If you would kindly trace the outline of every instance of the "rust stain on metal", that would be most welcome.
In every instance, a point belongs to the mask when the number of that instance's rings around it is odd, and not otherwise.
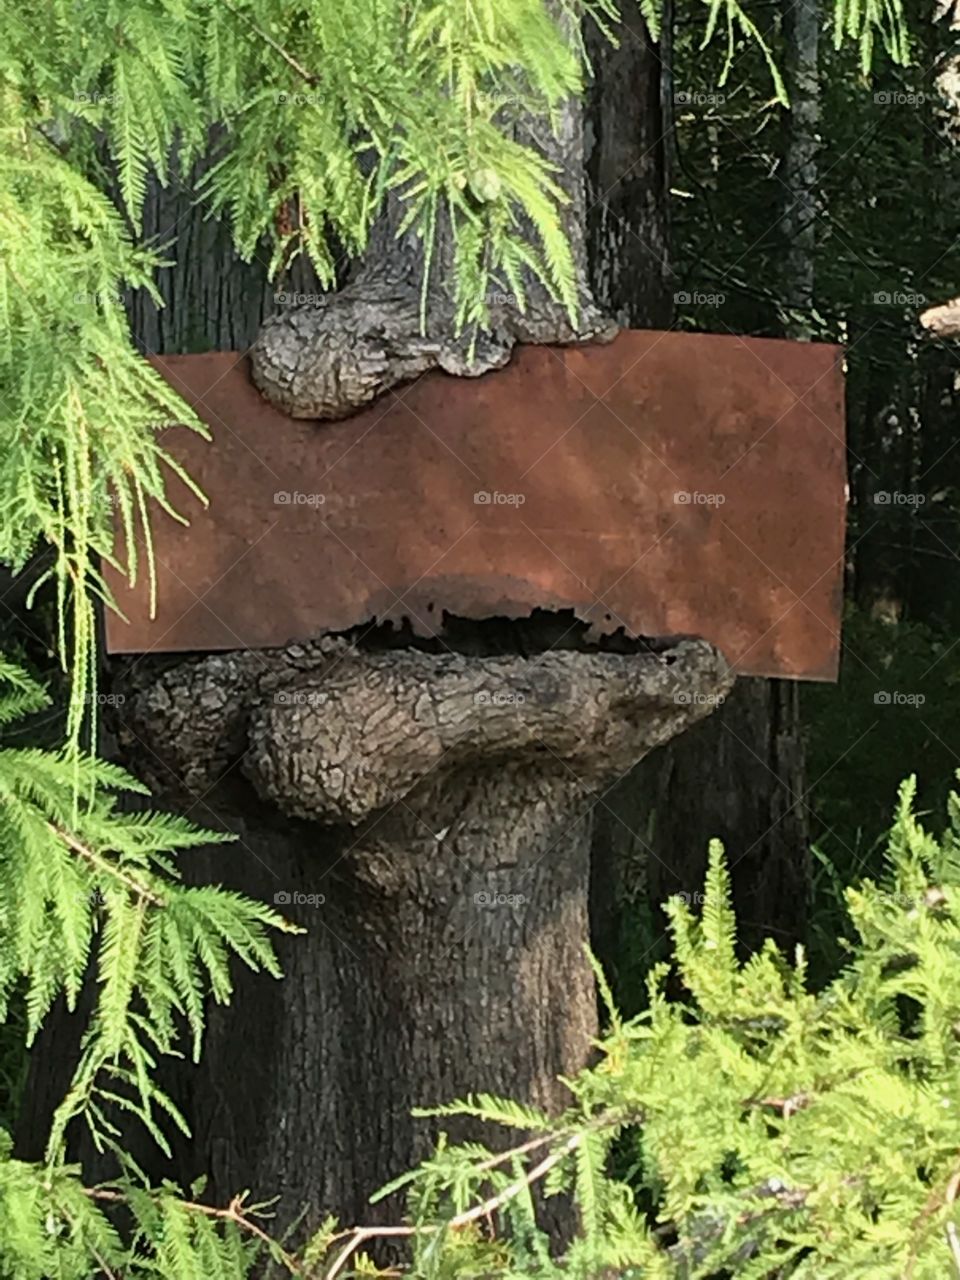
[[[838,658],[844,534],[845,466],[841,354],[835,346],[672,332],[627,331],[608,346],[521,349],[507,368],[472,381],[433,373],[346,421],[328,424],[291,420],[264,401],[250,382],[246,361],[233,352],[157,358],[153,364],[212,428],[212,446],[181,427],[169,428],[165,441],[211,500],[206,510],[173,478],[169,493],[189,529],[157,510],[154,521],[159,587],[158,615],[151,620],[145,583],[132,591],[112,570],[108,575],[126,620],[109,615],[106,641],[111,652],[198,651],[276,647],[372,621],[407,619],[419,634],[441,632],[444,612],[463,617],[526,616],[533,608],[572,609],[597,632],[652,636],[697,635],[714,642],[741,673],[810,679],[835,679]]]

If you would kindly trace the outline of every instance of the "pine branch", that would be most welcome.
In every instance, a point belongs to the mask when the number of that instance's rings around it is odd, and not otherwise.
[[[358,1227],[334,1237],[333,1240],[349,1236],[349,1241],[325,1274],[324,1280],[335,1280],[351,1257],[362,1244],[375,1239],[408,1238],[420,1235],[432,1235],[439,1231],[458,1230],[481,1219],[488,1219],[547,1175],[551,1169],[579,1148],[588,1135],[586,1130],[571,1136],[530,1170],[503,1190],[469,1209],[453,1217],[441,1226],[427,1225],[384,1227]],[[520,1148],[508,1154],[516,1155]]]
[[[903,1273],[903,1280],[912,1280],[920,1254],[922,1239],[922,1229],[926,1222],[942,1208],[952,1206],[956,1201],[960,1186],[960,1165],[952,1173],[942,1193],[934,1189],[911,1226],[912,1241],[906,1267]],[[957,1251],[957,1233],[954,1224],[948,1221],[945,1227],[948,1244],[959,1276],[960,1274],[960,1258]]]
[[[224,7],[257,36],[257,38],[271,48],[308,84],[312,87],[319,83],[319,78],[308,71],[280,44],[272,37],[258,26],[246,15],[237,10],[229,0],[220,0]]]

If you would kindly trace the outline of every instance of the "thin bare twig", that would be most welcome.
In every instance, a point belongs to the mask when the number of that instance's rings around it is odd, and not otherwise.
[[[755,1107],[769,1107],[781,1111],[784,1118],[788,1118],[798,1111],[810,1105],[812,1098],[811,1094],[804,1092],[800,1092],[789,1097],[770,1097],[747,1099],[743,1105]]]
[[[309,72],[295,59],[275,40],[266,32],[260,28],[244,14],[239,11],[227,0],[221,0],[225,8],[230,12],[286,61],[289,66],[309,84],[314,87],[318,82],[317,76]]]
[[[324,1280],[335,1280],[358,1247],[367,1240],[392,1237],[409,1237],[420,1234],[433,1234],[442,1229],[456,1230],[477,1220],[491,1215],[527,1188],[535,1184],[552,1168],[581,1144],[584,1136],[581,1132],[572,1136],[559,1148],[545,1157],[527,1173],[513,1182],[502,1191],[449,1220],[443,1227],[433,1225],[402,1227],[366,1227],[354,1228],[346,1245],[325,1275]],[[541,1145],[537,1139],[535,1145]]]
[[[960,1276],[960,1237],[955,1226],[951,1221],[946,1224],[946,1235],[953,1259],[957,1275]]]
[[[147,886],[142,884],[80,841],[68,831],[49,821],[48,828],[66,845],[91,865],[103,872],[112,876],[125,885],[140,898],[162,908],[165,904],[163,900]]]
[[[265,1245],[270,1249],[279,1251],[279,1257],[292,1275],[305,1277],[307,1274],[295,1257],[286,1252],[274,1239],[247,1216],[241,1196],[235,1196],[226,1208],[205,1205],[191,1201],[179,1201],[180,1206],[189,1211],[217,1220],[230,1222]],[[90,1198],[113,1203],[126,1203],[126,1198],[123,1193],[105,1188],[86,1188],[85,1192]]]
[[[91,1248],[93,1255],[107,1280],[118,1280],[116,1273],[110,1267],[95,1248]]]
[[[903,1274],[903,1280],[911,1280],[918,1260],[921,1246],[920,1232],[923,1225],[942,1205],[949,1206],[955,1203],[960,1186],[960,1166],[953,1171],[942,1196],[934,1189],[912,1224],[913,1241]],[[945,1232],[958,1277],[960,1277],[960,1238],[953,1223],[949,1222],[945,1225]]]
[[[960,1277],[960,1236],[954,1223],[947,1221],[945,1228],[948,1243],[952,1256],[957,1275]],[[956,1170],[948,1183],[944,1198],[944,1204],[948,1207],[955,1203],[960,1183],[960,1170]]]
[[[486,1171],[496,1167],[508,1161],[525,1155],[556,1140],[556,1134],[548,1133],[493,1156],[475,1166],[478,1171]]]

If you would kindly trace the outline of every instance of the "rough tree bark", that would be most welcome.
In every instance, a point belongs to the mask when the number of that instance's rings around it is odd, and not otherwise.
[[[372,1190],[427,1152],[437,1126],[411,1118],[411,1109],[481,1090],[504,1093],[550,1110],[565,1104],[558,1076],[582,1067],[597,1027],[594,988],[585,954],[592,795],[646,753],[702,716],[732,682],[725,660],[704,642],[687,641],[665,651],[625,654],[548,651],[534,658],[361,648],[334,637],[281,652],[217,655],[155,670],[135,666],[125,681],[121,738],[127,760],[159,792],[186,809],[197,795],[242,844],[208,853],[191,873],[273,897],[309,932],[284,944],[285,979],[268,995],[268,980],[248,980],[233,1009],[217,1011],[202,1067],[182,1075],[197,1140],[178,1153],[178,1175],[192,1178],[212,1166],[213,1195],[229,1195],[241,1184],[280,1194],[279,1220],[287,1224],[305,1207],[311,1224],[331,1208],[349,1221],[370,1216],[366,1201]],[[458,1125],[454,1137],[471,1137],[471,1126]]]
[[[348,416],[386,391],[436,368],[458,376],[476,376],[506,364],[515,343],[560,344],[613,339],[618,328],[594,303],[590,287],[585,236],[583,108],[579,99],[569,99],[559,109],[554,127],[544,118],[522,111],[508,121],[509,108],[501,110],[501,125],[525,145],[534,145],[556,169],[555,179],[569,200],[557,210],[572,254],[579,304],[575,318],[536,280],[528,277],[523,310],[511,294],[499,293],[488,298],[490,331],[456,330],[453,288],[454,237],[449,217],[440,215],[424,291],[425,246],[413,229],[397,236],[407,208],[397,194],[390,197],[372,233],[368,248],[344,288],[326,295],[318,304],[293,308],[267,320],[252,350],[253,379],[265,397],[295,418],[336,419]],[[473,174],[468,193],[476,187],[478,205],[489,197]]]
[[[785,45],[785,82],[790,100],[790,109],[785,113],[782,176],[784,189],[781,232],[786,252],[781,289],[792,314],[784,325],[788,336],[801,341],[810,341],[813,336],[811,311],[815,301],[817,232],[819,194],[820,108],[819,68],[820,14],[819,0],[791,0],[783,5],[783,30]]]

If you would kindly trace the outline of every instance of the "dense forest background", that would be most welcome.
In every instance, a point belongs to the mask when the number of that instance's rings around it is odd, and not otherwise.
[[[846,354],[849,508],[841,671],[838,685],[802,685],[798,705],[806,778],[784,807],[795,826],[779,856],[798,859],[805,826],[812,854],[805,870],[807,900],[776,890],[744,917],[751,938],[801,936],[821,973],[837,963],[844,924],[838,905],[843,886],[878,872],[895,789],[908,770],[919,771],[921,806],[936,827],[958,765],[958,523],[958,351],[956,343],[923,336],[917,315],[960,289],[956,67],[958,32],[950,6],[915,3],[906,12],[916,58],[906,69],[883,62],[868,82],[860,75],[856,49],[836,49],[824,34],[819,41],[814,99],[817,169],[812,216],[802,242],[813,296],[796,283],[796,226],[778,214],[789,191],[783,174],[787,116],[777,102],[763,51],[752,43],[727,66],[723,45],[701,49],[697,15],[681,4],[675,9],[666,101],[670,124],[669,264],[676,327],[766,336],[796,335],[844,344]],[[663,951],[663,920],[655,895],[636,894],[622,940],[632,938],[616,961],[624,986],[637,988],[645,966]],[[777,5],[762,6],[761,33],[780,68],[789,61],[789,36]],[[676,850],[678,873],[666,889],[693,893],[701,880],[705,849]],[[760,875],[746,843],[731,846],[734,884]],[[666,751],[688,751],[694,738],[724,739],[717,715]]]

